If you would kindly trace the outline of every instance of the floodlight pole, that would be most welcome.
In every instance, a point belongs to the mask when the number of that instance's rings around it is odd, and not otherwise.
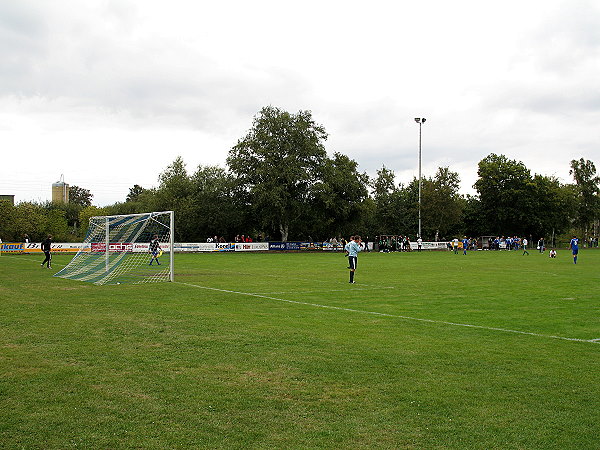
[[[169,246],[170,252],[170,281],[174,283],[174,211],[169,211],[170,219]]]
[[[110,235],[110,223],[108,215],[105,220],[105,271],[108,272],[109,270],[109,257]]]
[[[422,157],[421,144],[421,134],[422,125],[427,120],[424,118],[416,118],[414,119],[419,125],[419,143],[418,166],[418,174],[419,178],[418,189],[418,233],[417,238],[421,238],[421,195],[422,187],[421,164]]]

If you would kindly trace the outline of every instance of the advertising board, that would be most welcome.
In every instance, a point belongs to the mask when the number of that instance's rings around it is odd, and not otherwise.
[[[149,251],[149,243],[135,243],[133,244],[125,244],[128,245],[132,245],[132,249],[130,250],[124,250],[127,251],[131,251],[135,253],[148,253]],[[160,248],[163,252],[169,252],[169,244],[167,243],[160,243]],[[113,247],[108,247],[111,248]]]
[[[23,253],[24,244],[22,243],[14,243],[6,242],[8,243],[4,243],[0,244],[0,252],[5,253]]]
[[[235,251],[235,244],[233,243],[216,243],[215,245],[215,249],[212,251],[220,252]]]
[[[51,243],[51,253],[77,253],[81,248],[84,251],[90,251],[90,244],[74,243]],[[41,243],[23,243],[23,253],[42,253],[41,247]]]
[[[447,242],[422,242],[422,249],[425,250],[447,250]],[[410,245],[411,246],[411,250],[418,250],[418,243],[416,242],[411,242]]]
[[[133,244],[129,243],[109,243],[109,252],[133,252]],[[91,242],[91,252],[106,252],[106,242]]]
[[[254,242],[252,243],[235,243],[235,251],[268,251],[269,249],[269,243],[265,242]]]
[[[215,251],[216,247],[215,243],[174,243],[174,252],[210,252]]]

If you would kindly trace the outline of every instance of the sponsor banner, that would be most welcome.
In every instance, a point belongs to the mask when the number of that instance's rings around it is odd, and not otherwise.
[[[302,250],[320,250],[322,245],[322,243],[314,242],[302,242],[300,243],[299,243],[301,251]]]
[[[281,251],[286,250],[286,243],[280,242],[270,242],[268,243],[269,247],[269,250],[274,251]]]
[[[335,244],[329,243],[323,243],[322,246],[322,250],[327,251],[342,251],[343,249],[343,245],[339,243]]]
[[[51,243],[51,253],[76,253],[80,250],[88,252],[90,251],[90,245],[81,243]],[[23,253],[42,253],[41,247],[41,243],[28,243],[23,245]]]
[[[24,244],[22,243],[4,243],[0,244],[0,252],[13,253],[23,253],[24,249]]]
[[[215,245],[215,249],[212,251],[220,252],[235,251],[235,243],[216,243]]]
[[[259,242],[253,243],[255,242],[251,243],[235,243],[235,251],[268,251],[270,248],[269,243],[265,242]]]
[[[335,244],[324,242],[326,243],[322,243],[322,250],[325,251],[344,251],[344,247],[341,243],[337,243]],[[370,241],[367,243],[363,241],[363,251],[367,250],[369,251],[373,251],[374,249],[374,242]]]
[[[149,251],[149,243],[135,243],[133,244],[122,244],[125,245],[132,245],[132,249],[130,250],[125,250],[127,251],[131,251],[137,253],[148,253]],[[169,243],[160,243],[160,248],[163,252],[163,253],[171,251],[170,250]],[[112,244],[109,245],[111,245],[110,249],[112,250]]]
[[[210,252],[215,251],[216,247],[215,243],[174,243],[174,252]]]
[[[133,244],[129,243],[109,243],[109,252],[133,252]],[[100,242],[94,243],[94,241],[91,245],[91,252],[106,252],[106,242]]]
[[[301,243],[299,242],[269,242],[269,250],[282,251],[297,251],[301,250]]]
[[[421,245],[422,250],[447,250],[447,242],[422,242],[422,247]],[[418,250],[418,243],[416,242],[411,242],[410,244],[411,250]]]

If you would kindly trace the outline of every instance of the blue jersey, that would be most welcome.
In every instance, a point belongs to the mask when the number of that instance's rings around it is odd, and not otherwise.
[[[469,244],[469,240],[468,239],[464,239],[463,241],[462,239],[463,249],[468,249]]]
[[[573,251],[577,251],[578,249],[578,240],[577,238],[573,238],[570,242],[570,247]]]

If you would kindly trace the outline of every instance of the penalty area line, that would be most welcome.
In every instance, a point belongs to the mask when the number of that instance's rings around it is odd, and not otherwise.
[[[334,310],[386,317],[437,324],[477,329],[532,336],[551,339],[597,344],[600,344],[600,339],[587,339],[573,338],[516,330],[478,325],[460,323],[438,320],[412,317],[401,315],[341,307],[279,298],[261,294],[214,288],[190,283],[176,281],[175,283],[197,288],[227,293],[247,296],[294,304]]]

